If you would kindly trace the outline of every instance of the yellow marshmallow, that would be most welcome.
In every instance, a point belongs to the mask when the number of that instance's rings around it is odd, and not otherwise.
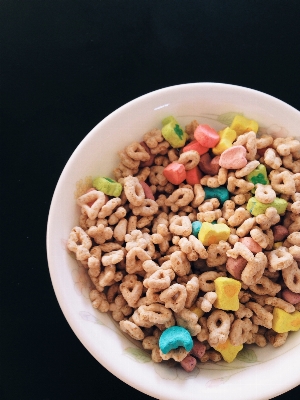
[[[258,128],[258,124],[256,121],[248,119],[245,117],[240,115],[236,115],[234,118],[230,127],[232,129],[236,131],[237,136],[247,132],[253,131],[257,134]]]
[[[228,238],[230,234],[230,229],[227,225],[222,223],[218,224],[213,224],[206,222],[204,222],[201,227],[198,235],[198,239],[201,241],[204,246],[208,246],[212,244],[217,244],[222,240],[226,241]]]
[[[282,246],[283,244],[283,242],[275,242],[273,246],[273,249],[276,249]]]
[[[177,121],[173,116],[170,116],[165,118],[162,122],[163,126],[162,131],[162,135],[166,141],[168,141],[173,148],[177,148],[182,147],[184,146],[188,136],[184,130],[180,127]]]
[[[288,313],[281,309],[276,307],[274,307],[273,313],[273,317],[272,328],[275,332],[280,333],[284,333],[290,331],[298,331],[300,328],[300,313],[299,311],[295,311],[292,313]]]
[[[220,139],[219,143],[213,148],[212,147],[212,151],[215,155],[219,155],[232,146],[233,141],[236,139],[236,132],[232,129],[228,127],[225,128],[225,129],[218,132]]]
[[[232,345],[229,339],[228,338],[226,342],[215,347],[214,348],[216,351],[220,352],[223,358],[226,362],[231,363],[236,357],[239,352],[243,349],[243,345],[240,345],[236,346]]]
[[[214,280],[215,286],[215,291],[217,295],[217,299],[214,303],[214,307],[219,309],[226,310],[237,311],[239,307],[239,300],[238,295],[241,288],[241,283],[235,279],[224,277],[219,277]]]

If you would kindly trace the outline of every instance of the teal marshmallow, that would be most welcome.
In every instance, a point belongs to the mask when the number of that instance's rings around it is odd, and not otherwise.
[[[207,187],[205,185],[204,189],[205,195],[205,199],[217,198],[220,202],[222,204],[227,200],[229,200],[229,192],[225,186],[221,186],[217,188],[213,188]]]
[[[110,196],[119,197],[121,193],[123,188],[121,184],[110,178],[104,177],[98,177],[93,180],[93,187],[102,192]]]
[[[168,352],[181,346],[185,348],[186,351],[191,351],[193,346],[193,341],[191,335],[188,330],[180,326],[173,326],[163,331],[159,339],[159,347],[162,353],[167,354]]]
[[[198,238],[198,234],[201,228],[202,224],[203,223],[199,221],[196,221],[192,222],[192,235],[193,235]]]

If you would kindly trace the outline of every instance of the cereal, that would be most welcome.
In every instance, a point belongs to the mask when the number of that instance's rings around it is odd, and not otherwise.
[[[273,138],[267,134],[257,138],[258,123],[241,116],[236,116],[231,126],[217,132],[210,126],[193,121],[183,129],[173,116],[164,119],[162,129],[155,128],[145,133],[140,142],[133,142],[118,153],[121,162],[114,171],[116,181],[106,177],[98,177],[93,180],[93,186],[76,200],[81,214],[67,241],[67,247],[86,270],[93,286],[90,292],[91,305],[100,312],[111,312],[113,319],[119,323],[121,331],[141,342],[144,349],[150,352],[154,363],[171,359],[189,373],[202,362],[233,361],[245,343],[265,347],[268,341],[275,347],[283,346],[290,330],[300,330],[300,142],[293,138]]]

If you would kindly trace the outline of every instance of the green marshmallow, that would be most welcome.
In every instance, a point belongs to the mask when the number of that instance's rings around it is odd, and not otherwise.
[[[162,131],[162,136],[166,139],[164,140],[168,141],[173,148],[179,148],[184,146],[186,142],[188,135],[184,131],[179,125],[177,121],[173,116],[170,116],[165,118],[162,122],[163,126]]]
[[[104,177],[98,177],[93,180],[93,187],[102,192],[110,196],[119,197],[123,189],[121,184],[110,178]]]
[[[221,186],[217,188],[203,187],[205,194],[205,199],[217,198],[220,202],[222,204],[227,200],[229,199],[229,192],[226,187],[222,186]]]
[[[266,204],[259,202],[255,197],[251,197],[248,202],[247,205],[247,210],[254,216],[261,215],[259,214],[264,214],[266,209],[270,207],[275,207],[279,215],[283,215],[285,212],[288,204],[286,200],[278,198],[275,198],[275,199],[272,203]]]
[[[264,185],[268,185],[269,184],[269,180],[268,180],[266,168],[263,164],[259,164],[251,173],[246,176],[246,180],[253,183],[255,185],[259,183]]]

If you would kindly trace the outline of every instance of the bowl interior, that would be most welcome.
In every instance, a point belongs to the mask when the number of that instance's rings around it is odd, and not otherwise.
[[[72,228],[78,224],[79,211],[74,200],[90,185],[91,178],[101,175],[114,177],[112,173],[118,162],[117,152],[133,141],[141,141],[144,133],[153,128],[161,126],[161,119],[173,114],[182,126],[196,118],[200,123],[206,123],[219,130],[228,125],[236,114],[242,114],[247,117],[258,121],[260,128],[259,133],[267,132],[277,136],[292,136],[296,137],[300,123],[300,113],[290,106],[268,95],[250,89],[224,84],[196,83],[167,88],[147,94],[121,107],[98,124],[83,140],[76,149],[62,172],[53,197],[48,220],[47,241],[48,262],[53,286],[59,303],[65,316],[74,332],[92,355],[105,367],[116,376],[135,388],[155,398],[176,400],[205,398],[222,399],[228,390],[232,399],[268,399],[286,391],[300,383],[299,373],[300,365],[300,332],[291,333],[285,345],[277,349],[270,346],[263,348],[246,345],[235,361],[230,364],[223,362],[202,364],[191,373],[187,373],[179,368],[170,368],[152,362],[149,354],[144,351],[139,344],[122,334],[115,322],[106,314],[102,314],[91,306],[88,296],[91,285],[84,269],[66,249],[66,242]]]

